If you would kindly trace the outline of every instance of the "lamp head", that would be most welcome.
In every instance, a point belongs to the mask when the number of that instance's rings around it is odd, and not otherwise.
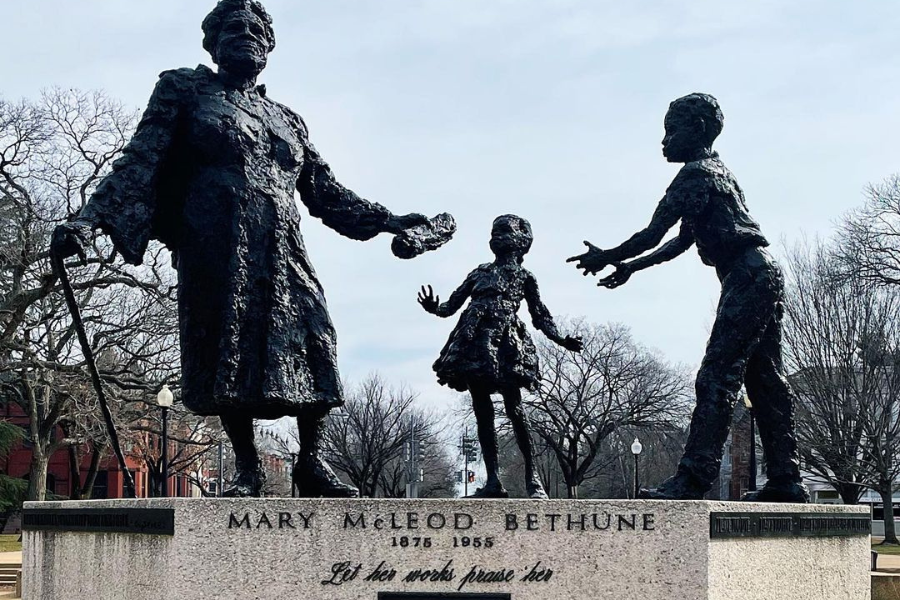
[[[160,407],[167,408],[172,407],[174,400],[174,396],[167,384],[164,384],[161,389],[157,396],[157,403]]]
[[[631,446],[632,453],[636,456],[641,454],[643,447],[638,438],[636,438]]]

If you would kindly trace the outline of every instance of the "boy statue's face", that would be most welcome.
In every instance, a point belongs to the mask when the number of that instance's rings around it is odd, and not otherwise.
[[[665,135],[662,141],[662,151],[665,158],[670,162],[689,162],[702,149],[707,146],[705,131],[705,124],[702,119],[682,109],[670,109],[667,113],[664,121]]]

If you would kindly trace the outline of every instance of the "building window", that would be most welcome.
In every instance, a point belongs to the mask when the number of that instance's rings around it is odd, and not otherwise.
[[[96,476],[91,496],[92,499],[108,499],[108,471],[99,471]]]

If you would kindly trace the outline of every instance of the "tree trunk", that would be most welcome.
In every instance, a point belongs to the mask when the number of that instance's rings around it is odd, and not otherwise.
[[[99,470],[100,464],[104,454],[104,449],[94,445],[90,463],[81,492],[82,499],[90,499],[92,496],[93,489]]]
[[[90,499],[102,457],[104,453],[103,449],[99,447],[95,444],[91,442],[91,456],[89,464],[83,484],[81,478],[81,464],[84,457],[78,452],[78,448],[74,445],[68,447],[70,479],[70,499],[75,500],[83,500]]]
[[[835,486],[840,496],[843,503],[847,505],[858,505],[863,489],[859,484],[837,484]]]
[[[887,544],[900,545],[897,537],[896,532],[892,499],[893,491],[893,483],[889,480],[880,482],[878,490],[881,496],[883,505],[883,513],[885,533],[883,544]]]
[[[38,444],[35,444],[32,449],[32,455],[27,496],[28,501],[44,501],[46,498],[47,476],[49,461],[49,456],[41,450]]]

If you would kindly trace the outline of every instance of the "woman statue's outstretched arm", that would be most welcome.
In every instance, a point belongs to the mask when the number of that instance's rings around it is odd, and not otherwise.
[[[311,215],[322,220],[326,226],[349,238],[359,240],[368,240],[381,233],[398,234],[409,228],[429,223],[428,218],[420,214],[396,215],[381,204],[365,200],[338,182],[331,169],[308,139],[303,125],[300,133],[305,145],[304,150],[304,165],[296,186],[302,201],[307,207]]]

